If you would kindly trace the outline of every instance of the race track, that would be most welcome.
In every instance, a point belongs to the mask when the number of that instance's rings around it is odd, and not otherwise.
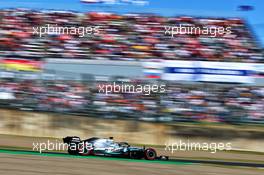
[[[84,174],[95,175],[144,175],[148,174],[155,175],[188,175],[192,174],[199,175],[220,175],[224,174],[233,175],[263,175],[264,171],[262,168],[232,166],[228,166],[199,163],[185,163],[182,161],[156,161],[134,160],[112,158],[90,157],[72,156],[64,154],[58,154],[46,153],[42,154],[34,152],[20,151],[0,150],[0,174],[17,175],[26,175],[47,174],[80,175]]]
[[[16,136],[4,135],[0,135],[0,174],[17,175],[37,175],[41,174],[76,175],[88,174],[91,175],[222,175],[226,174],[231,175],[264,175],[264,155],[259,153],[222,152],[220,152],[213,154],[206,152],[176,152],[176,154],[170,154],[164,151],[164,148],[156,148],[159,154],[171,156],[169,161],[155,161],[137,160],[113,158],[76,156],[72,156],[62,152],[52,152],[40,154],[38,151],[32,151],[32,142],[42,142],[46,143],[47,139],[54,141],[57,139],[47,138],[37,138]]]

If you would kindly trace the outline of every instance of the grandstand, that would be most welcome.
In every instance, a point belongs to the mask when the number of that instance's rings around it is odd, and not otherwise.
[[[91,12],[87,14],[63,11],[36,11],[21,9],[0,10],[0,54],[3,59],[14,59],[41,60],[48,62],[52,60],[62,60],[65,64],[70,60],[77,60],[78,64],[83,64],[89,60],[103,60],[102,64],[110,65],[114,62],[119,63],[123,61],[136,66],[135,76],[138,72],[139,66],[134,62],[160,62],[169,60],[176,61],[183,60],[185,64],[198,61],[218,62],[219,68],[226,62],[231,62],[234,68],[239,63],[244,64],[237,71],[248,79],[247,70],[240,70],[247,64],[264,63],[263,54],[249,26],[243,19],[235,18],[227,18],[193,17],[188,16],[168,17],[147,14],[132,14],[120,15],[109,13]],[[104,94],[98,93],[98,84],[107,82],[102,80],[91,79],[85,81],[61,80],[57,77],[49,80],[32,78],[18,78],[14,76],[1,75],[2,79],[0,85],[1,91],[0,95],[2,107],[40,111],[45,111],[93,115],[105,117],[128,118],[151,121],[218,122],[241,123],[247,122],[258,123],[264,123],[264,91],[263,86],[256,86],[256,84],[230,86],[210,84],[182,84],[178,81],[161,81],[167,85],[165,94],[152,93],[148,96],[141,94],[130,94],[124,93]],[[191,34],[177,35],[173,37],[166,35],[164,27],[178,25],[198,27],[231,27],[232,34],[214,36]],[[65,27],[100,26],[100,32],[91,36],[80,37],[76,34],[56,34],[52,33],[41,37],[34,34],[33,27],[47,26],[47,24]],[[157,83],[130,76],[128,83]],[[34,62],[30,62],[25,66],[31,66],[38,71],[41,66]],[[128,70],[125,66],[119,76]],[[114,69],[117,65],[112,65],[108,72]],[[234,83],[235,79],[231,77],[229,83]],[[101,67],[97,67],[94,71],[98,71]],[[127,65],[123,62],[119,66]],[[196,67],[199,71],[202,67]],[[108,116],[109,112],[114,116]],[[227,74],[224,79],[231,75]],[[23,75],[18,73],[19,77]]]
[[[131,93],[111,93],[107,94],[98,92],[98,85],[107,82],[103,81],[90,82],[68,81],[20,80],[14,81],[10,79],[1,80],[1,91],[0,95],[2,107],[24,110],[30,110],[47,112],[74,113],[81,115],[118,118],[128,119],[129,118],[140,120],[166,122],[170,121],[185,122],[214,122],[237,123],[264,123],[264,88],[251,86],[221,86],[214,84],[190,84],[168,83],[166,89],[166,93],[151,93],[151,95],[145,95],[141,93],[129,94]],[[151,83],[141,80],[133,80],[128,84]]]
[[[87,14],[63,11],[36,11],[17,9],[0,10],[0,52],[2,57],[22,58],[31,59],[55,58],[76,59],[124,60],[180,60],[213,61],[260,63],[264,62],[261,50],[246,22],[242,19],[236,18],[208,18],[184,16],[172,17],[164,17],[155,15],[133,14],[120,15],[109,13],[91,12]],[[200,27],[231,27],[232,33],[213,37],[205,35],[179,35],[173,38],[164,34],[165,32],[164,26],[181,25],[185,26]],[[94,26],[100,26],[100,33],[92,36],[88,36],[81,38],[76,34],[56,34],[52,33],[41,37],[34,34],[33,27],[47,26],[49,24],[63,27]]]

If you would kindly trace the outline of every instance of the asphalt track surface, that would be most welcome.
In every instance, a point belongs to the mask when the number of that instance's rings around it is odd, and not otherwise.
[[[248,167],[263,168],[264,170],[264,164],[262,163],[255,163],[235,162],[226,161],[206,160],[194,160],[175,158],[171,158],[168,160],[155,160],[154,163],[169,164],[208,164],[215,165],[234,166]],[[151,161],[145,160],[128,159],[120,158],[105,157],[93,156],[86,157],[82,156],[76,156],[68,155],[67,153],[49,152],[40,153],[36,151],[21,150],[7,149],[0,149],[0,153],[4,153],[24,155],[31,155],[48,156],[52,156],[77,158],[100,159],[113,160],[117,160],[137,162],[145,162],[149,163]]]
[[[57,152],[41,153],[32,151],[32,143],[35,142],[46,143],[47,139],[54,142],[58,139],[46,138],[36,138],[4,135],[0,135],[0,174],[23,175],[54,174],[75,175],[89,174],[94,175],[224,175],[264,175],[264,154],[256,153],[224,152],[218,152],[215,154],[204,152],[190,151],[192,152],[178,152],[174,154],[170,154],[163,149],[165,148],[156,148],[158,155],[167,155],[171,156],[169,161],[156,161],[136,160],[104,157],[84,156],[72,156],[62,152]]]
[[[80,175],[84,174],[99,175],[109,174],[110,175],[144,175],[148,174],[159,175],[188,175],[192,174],[199,175],[220,175],[224,174],[233,175],[264,175],[264,164],[231,162],[190,160],[174,159],[167,161],[155,161],[137,160],[114,158],[90,156],[87,157],[83,156],[73,156],[63,153],[40,153],[32,151],[23,151],[4,149],[0,149],[0,174],[28,175],[37,174],[49,174]]]

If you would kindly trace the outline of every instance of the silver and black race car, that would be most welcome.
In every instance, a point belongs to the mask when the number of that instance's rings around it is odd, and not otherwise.
[[[168,157],[164,156],[157,157],[157,154],[155,149],[142,147],[143,148],[137,147],[133,147],[128,144],[129,143],[123,142],[114,142],[113,137],[107,138],[101,138],[93,137],[85,140],[81,140],[79,137],[75,136],[68,136],[64,138],[63,137],[63,142],[67,144],[68,146],[68,153],[72,155],[79,155],[86,156],[93,155],[98,156],[119,157],[135,159],[144,159],[148,160],[163,159],[168,159]]]

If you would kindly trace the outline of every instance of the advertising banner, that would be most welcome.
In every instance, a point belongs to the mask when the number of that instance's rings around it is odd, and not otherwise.
[[[220,62],[216,62],[200,61],[199,64],[198,71],[195,73],[199,76],[196,77],[196,81],[214,82],[239,83],[253,83],[254,81],[253,74],[254,76],[254,68],[253,64],[247,63],[238,63]]]
[[[163,71],[162,79],[166,80],[179,81],[195,81],[196,71],[196,65],[194,62],[186,61],[164,61],[163,64]]]
[[[254,75],[256,71],[255,69],[256,67],[254,64],[248,63],[221,62],[199,61],[164,61],[159,65],[162,70],[161,79],[165,80],[174,81],[190,81],[213,82],[237,83],[254,83]],[[144,63],[144,72],[149,72],[153,71],[153,73],[158,69],[155,65],[155,69],[147,67]],[[151,65],[149,62],[147,65]]]

